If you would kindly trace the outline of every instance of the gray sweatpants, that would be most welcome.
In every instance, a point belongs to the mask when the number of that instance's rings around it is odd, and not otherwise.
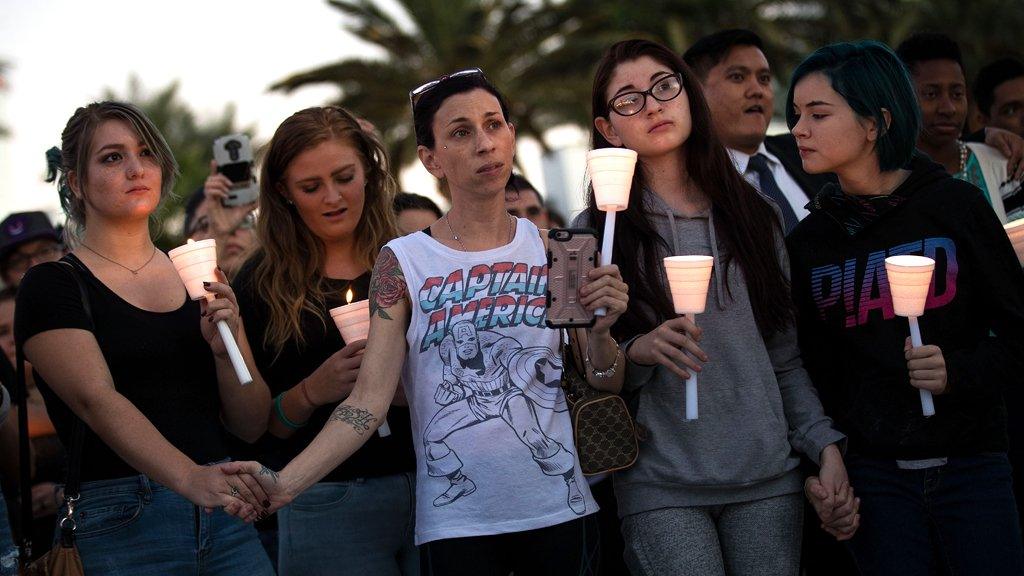
[[[798,493],[753,501],[726,505],[660,509],[626,516],[623,520],[622,529],[625,542],[625,559],[633,576],[798,576],[799,570],[803,508],[803,495]]]

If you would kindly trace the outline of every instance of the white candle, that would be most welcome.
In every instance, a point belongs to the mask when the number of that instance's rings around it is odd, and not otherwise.
[[[346,293],[346,305],[330,309],[329,312],[342,335],[343,341],[347,344],[367,339],[370,319],[367,299],[352,303],[353,293],[350,287]],[[382,437],[389,436],[391,432],[385,417],[378,429],[378,434]]]
[[[935,264],[934,260],[921,256],[901,255],[886,258],[885,263],[886,272],[895,314],[908,318],[912,346],[916,348],[923,345],[917,317],[923,315]],[[922,407],[922,414],[927,417],[935,414],[934,401],[931,392],[919,388],[919,394]]]
[[[216,282],[216,243],[214,239],[196,241],[188,239],[187,244],[171,250],[168,255],[185,285],[190,298],[195,301],[204,298],[212,302],[216,296],[205,289],[203,282]],[[240,384],[244,386],[250,384],[253,379],[230,330],[225,321],[217,321],[216,326],[227,351],[229,358]]]
[[[627,209],[637,156],[635,151],[623,148],[604,148],[588,151],[587,162],[597,207],[606,213],[600,258],[601,266],[611,265],[616,221],[616,212]],[[595,310],[595,316],[603,316],[608,312],[603,307]]]
[[[699,255],[666,257],[663,261],[672,297],[675,313],[684,315],[691,321],[696,322],[695,315],[704,311],[706,307],[707,294],[713,266],[713,257]],[[686,400],[686,420],[694,420],[698,419],[698,395],[696,371],[691,369],[685,386]]]

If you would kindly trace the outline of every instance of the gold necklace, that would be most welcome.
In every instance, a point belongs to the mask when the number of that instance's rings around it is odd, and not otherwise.
[[[445,221],[451,235],[459,244],[463,251],[469,252],[459,235],[455,233],[450,221],[450,212],[445,215]],[[511,242],[513,237],[513,226],[515,218],[508,214],[507,215],[509,219],[508,238],[506,244]]]
[[[96,251],[83,242],[79,244],[97,256],[122,268],[132,273],[133,278],[154,259],[157,249],[155,245],[153,246],[153,250],[148,260],[143,264],[137,268],[133,269],[118,262]]]

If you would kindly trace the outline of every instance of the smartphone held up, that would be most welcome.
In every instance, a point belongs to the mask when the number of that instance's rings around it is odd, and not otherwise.
[[[589,274],[597,265],[597,242],[595,232],[587,227],[573,229],[551,229],[548,233],[549,240],[547,253],[548,277],[546,300],[546,325],[552,328],[593,326],[595,320],[594,313],[588,310],[580,301],[579,289],[586,281]]]
[[[213,146],[213,152],[218,172],[226,176],[232,183],[228,196],[223,201],[224,206],[239,206],[251,204],[257,201],[259,191],[253,171],[253,154],[250,139],[246,134],[231,134],[215,139]]]

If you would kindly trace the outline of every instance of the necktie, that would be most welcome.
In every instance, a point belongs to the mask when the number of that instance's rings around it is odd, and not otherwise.
[[[759,188],[762,194],[773,200],[779,207],[782,212],[784,224],[784,231],[787,235],[798,224],[798,219],[788,200],[778,186],[769,166],[766,156],[759,153],[751,156],[747,169],[756,173],[760,184]]]

